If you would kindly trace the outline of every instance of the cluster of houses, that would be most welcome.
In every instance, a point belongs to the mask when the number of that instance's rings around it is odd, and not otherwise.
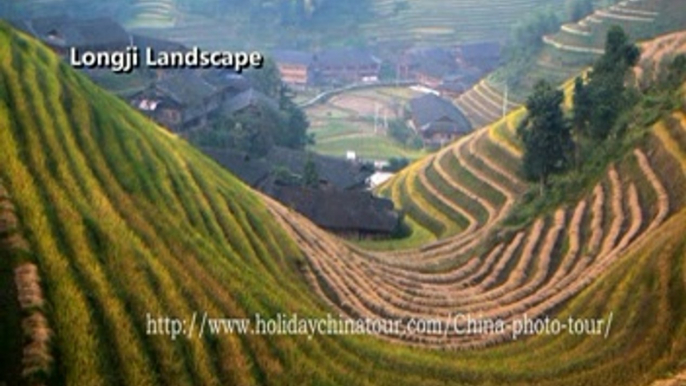
[[[391,237],[399,232],[402,226],[402,216],[395,208],[391,200],[374,196],[368,189],[369,180],[374,173],[374,166],[356,161],[352,162],[342,159],[283,148],[274,147],[265,158],[256,159],[240,152],[228,149],[207,148],[201,149],[220,164],[230,170],[247,184],[267,194],[312,220],[316,224],[325,229],[342,237],[360,239],[381,239]],[[319,179],[317,187],[306,187],[284,178],[279,171],[294,175],[302,174],[307,162],[313,162]]]
[[[495,66],[499,58],[500,46],[496,43],[476,43],[457,46],[452,49],[438,48],[419,48],[407,50],[393,58],[384,58],[394,68],[398,80],[414,82],[440,96],[427,94],[409,102],[410,124],[429,147],[441,146],[470,131],[471,126],[460,110],[444,98],[450,98],[468,89],[487,71]],[[147,88],[126,97],[133,106],[173,132],[184,133],[204,128],[213,117],[226,112],[233,113],[262,104],[274,105],[275,102],[251,87],[244,77],[229,70],[156,70]],[[379,81],[382,60],[368,50],[356,48],[338,48],[312,53],[290,50],[275,50],[272,54],[284,82],[294,88],[343,85]],[[61,55],[67,55],[70,46],[81,50],[120,51],[129,46],[150,47],[158,51],[183,51],[188,49],[177,43],[128,33],[122,26],[110,19],[76,20],[65,17],[48,17],[37,19],[12,21],[15,26],[40,39]]]
[[[294,88],[299,89],[315,86],[338,86],[361,82],[376,82],[379,78],[382,61],[367,50],[352,48],[342,48],[321,51],[317,53],[289,50],[276,50],[272,52],[272,56],[279,69],[283,82]]]
[[[386,63],[395,73],[394,81],[413,82],[433,90],[443,95],[458,95],[467,90],[483,76],[497,66],[500,59],[500,44],[496,42],[462,44],[451,49],[435,47],[409,49],[398,55],[381,59],[368,50],[357,48],[349,48],[331,49],[313,52],[290,50],[273,50],[272,55],[279,69],[284,82],[294,88],[299,89],[313,87],[344,85],[378,81],[381,75],[382,63]]]
[[[395,82],[412,83],[420,87],[426,94],[411,100],[407,107],[410,115],[409,124],[422,139],[425,146],[432,148],[442,146],[471,131],[471,125],[463,113],[449,99],[458,96],[472,87],[488,72],[497,66],[500,59],[500,44],[496,42],[462,44],[451,49],[435,47],[409,49],[394,57],[386,57],[383,61],[368,50],[352,48],[325,50],[315,53],[291,50],[274,50],[272,54],[284,82],[295,89],[305,89],[313,87],[326,87],[374,82],[378,82],[381,75],[381,65],[384,61],[395,73]]]
[[[394,209],[392,201],[376,197],[367,190],[367,180],[374,172],[373,168],[360,162],[308,154],[302,151],[274,147],[264,158],[254,159],[248,155],[229,149],[207,148],[202,150],[249,185],[266,193],[306,216],[321,227],[345,237],[368,238],[386,238],[397,232],[402,223],[400,213]],[[176,69],[172,70],[156,70],[150,74],[151,81],[146,88],[127,97],[130,104],[171,131],[183,134],[204,128],[214,116],[225,112],[232,113],[266,105],[278,110],[278,103],[251,87],[250,82],[241,75],[229,70],[188,70]],[[67,17],[53,17],[30,20],[11,21],[14,26],[39,39],[60,55],[66,58],[71,47],[95,51],[120,51],[131,45],[169,51],[182,51],[188,49],[176,43],[128,33],[117,23],[110,19],[74,20]],[[345,61],[349,54],[344,51],[333,51],[321,56],[321,63],[329,63],[321,69],[324,76],[336,77],[340,82],[349,82],[361,77],[372,76],[378,72],[379,63],[372,57],[359,68],[352,66],[357,60]],[[308,159],[315,163],[320,181],[317,187],[307,187],[284,180],[275,173],[276,169],[284,169],[293,174],[301,174]],[[84,70],[89,76],[97,76],[97,70]]]
[[[252,108],[263,102],[276,106],[276,102],[252,88],[248,81],[241,75],[227,69],[166,69],[144,70],[149,72],[149,81],[144,89],[126,97],[131,105],[171,131],[181,134],[204,128],[212,118],[224,112],[234,113],[246,109]],[[102,18],[87,20],[78,20],[63,16],[23,20],[10,21],[15,27],[41,40],[58,54],[67,58],[72,47],[82,51],[116,52],[125,50],[131,45],[142,49],[149,47],[157,51],[188,51],[187,47],[177,43],[129,33],[119,24],[110,18]],[[85,72],[95,78],[106,70],[90,69]]]

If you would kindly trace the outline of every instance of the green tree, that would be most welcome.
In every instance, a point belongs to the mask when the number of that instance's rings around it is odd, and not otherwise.
[[[307,136],[307,131],[309,127],[309,122],[304,112],[296,104],[293,100],[293,93],[291,89],[282,82],[279,71],[274,61],[267,58],[262,68],[250,70],[246,75],[255,89],[278,102],[280,116],[270,116],[278,124],[272,134],[275,144],[286,147],[302,150],[308,144],[312,143],[312,137]]]
[[[630,42],[628,37],[620,26],[613,26],[608,30],[604,55],[598,59],[589,75],[589,82],[584,88],[584,103],[589,106],[581,106],[583,115],[587,119],[588,135],[597,140],[603,140],[609,135],[620,115],[630,107],[625,85],[627,76],[640,57],[640,52],[637,46]],[[580,114],[578,120],[582,119]]]
[[[579,167],[581,163],[580,150],[580,143],[584,137],[588,135],[588,117],[592,108],[584,82],[582,77],[578,77],[575,79],[573,99],[572,120],[572,127],[575,144],[576,142],[575,151],[574,162],[577,167]]]
[[[384,170],[388,172],[396,173],[408,166],[410,162],[407,158],[403,157],[392,157],[387,161],[389,161],[387,166],[386,166]]]
[[[314,161],[311,153],[308,153],[307,159],[304,166],[303,177],[303,182],[305,186],[312,188],[317,188],[319,185],[319,177],[316,165]]]
[[[551,174],[563,171],[568,165],[568,155],[574,146],[570,133],[570,126],[564,115],[561,107],[564,97],[562,91],[555,89],[547,82],[542,80],[536,84],[533,94],[529,96],[526,102],[528,113],[522,124],[518,128],[518,133],[524,144],[523,171],[527,178],[539,181],[542,193]]]
[[[307,131],[309,127],[309,121],[302,109],[297,106],[293,100],[293,96],[291,90],[287,87],[283,87],[280,93],[279,104],[282,115],[281,127],[278,134],[275,137],[275,141],[278,145],[300,150],[304,149],[306,145],[314,144],[314,140],[312,136],[308,136]]]
[[[389,122],[388,135],[400,143],[404,144],[411,138],[414,133],[414,131],[409,127],[406,124],[402,119],[394,119]]]
[[[273,59],[269,57],[265,57],[262,67],[258,68],[252,68],[245,71],[245,76],[249,81],[253,88],[274,99],[278,99],[281,96],[283,85],[278,67]]]
[[[686,54],[680,54],[673,59],[667,66],[666,72],[663,83],[666,88],[677,89],[686,81]]]
[[[273,145],[272,131],[275,122],[269,119],[264,119],[264,115],[249,113],[241,113],[235,117],[236,123],[229,133],[232,148],[246,152],[257,157],[261,157],[267,154]]]
[[[230,147],[242,151],[249,152],[251,146],[250,139],[251,135],[249,130],[242,125],[242,123],[236,123],[234,127],[229,131]]]
[[[291,172],[291,170],[286,167],[281,165],[277,165],[271,170],[271,174],[273,175],[275,179],[281,183],[293,186],[300,185],[302,184],[302,178],[298,175]]]

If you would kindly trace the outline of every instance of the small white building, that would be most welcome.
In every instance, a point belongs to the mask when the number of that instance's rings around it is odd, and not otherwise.
[[[396,174],[388,172],[376,172],[367,179],[367,185],[370,190],[375,188],[383,184],[392,178]]]

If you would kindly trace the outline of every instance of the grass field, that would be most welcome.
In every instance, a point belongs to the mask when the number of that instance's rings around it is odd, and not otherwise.
[[[637,386],[672,377],[686,367],[686,255],[684,193],[686,186],[686,140],[683,111],[647,130],[645,139],[620,159],[577,201],[540,215],[518,228],[491,233],[528,187],[515,173],[518,159],[486,128],[412,165],[381,190],[400,202],[416,205],[417,220],[448,229],[455,217],[444,213],[424,220],[422,213],[431,215],[439,205],[471,214],[475,221],[451,237],[434,237],[419,229],[414,237],[435,241],[422,247],[390,252],[372,252],[331,236],[291,210],[252,191],[184,141],[163,130],[59,61],[49,50],[0,24],[0,243],[2,289],[7,287],[8,270],[30,262],[37,267],[43,304],[31,309],[0,308],[2,335],[3,358],[51,357],[54,365],[27,382],[57,385],[485,385]],[[189,334],[182,336],[149,335],[147,315],[202,320],[206,312],[209,317],[244,318],[274,318],[278,313],[326,319],[328,313],[355,318],[389,318],[400,321],[404,333],[373,336],[222,334]],[[412,320],[436,321],[436,326],[450,326],[446,316],[457,311],[505,321],[511,326],[524,315],[568,321],[568,317],[613,321],[608,334],[543,334],[510,340],[512,329],[493,334],[460,334],[455,328],[444,334],[408,330]],[[453,202],[448,192],[460,190],[467,196],[480,184],[490,185],[491,195]],[[0,382],[15,384],[21,371],[3,361]],[[44,314],[48,324],[21,330],[16,320],[25,321],[37,312]],[[16,337],[22,335],[27,345],[48,340],[40,352],[17,349]],[[439,167],[457,164],[472,177],[461,179]]]

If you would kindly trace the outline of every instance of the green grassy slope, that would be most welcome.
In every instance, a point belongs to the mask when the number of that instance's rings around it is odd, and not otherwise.
[[[686,269],[684,264],[686,213],[672,207],[673,218],[621,255],[615,264],[568,302],[560,302],[553,312],[554,316],[599,317],[614,313],[615,323],[607,339],[591,336],[543,336],[481,349],[445,351],[375,337],[222,335],[172,339],[146,335],[146,314],[192,319],[193,313],[230,317],[271,316],[281,312],[324,318],[326,313],[379,316],[391,311],[406,316],[410,307],[433,307],[421,288],[453,283],[447,278],[422,277],[423,270],[383,261],[422,262],[424,253],[412,252],[371,256],[314,229],[309,223],[275,203],[261,199],[225,171],[184,142],[162,130],[67,67],[44,48],[0,25],[0,182],[15,209],[20,223],[8,234],[0,232],[0,257],[13,266],[29,261],[37,264],[47,304],[42,308],[54,333],[50,350],[56,364],[46,383],[54,385],[257,385],[643,385],[678,368],[686,355]],[[646,150],[652,164],[681,171],[678,160],[686,159],[683,141],[677,126],[661,130]],[[458,189],[445,183],[432,187],[419,176],[407,180],[425,194]],[[478,208],[506,206],[495,191]],[[474,151],[493,150],[484,131],[474,144]],[[0,320],[16,319],[16,310],[2,308]],[[683,174],[673,175],[670,189],[683,186]],[[28,244],[5,242],[13,234],[22,234]],[[505,192],[521,189],[516,183],[503,183]],[[3,342],[4,356],[20,355]],[[547,233],[554,220],[548,215],[542,225]],[[433,205],[429,196],[418,206]],[[439,257],[454,259],[450,250]],[[499,175],[489,167],[483,174]],[[2,329],[17,323],[2,323]]]
[[[11,196],[33,254],[14,253],[17,259],[35,261],[40,267],[50,305],[47,310],[55,336],[58,384],[241,384],[245,380],[258,378],[280,366],[272,344],[256,338],[236,338],[176,341],[145,335],[146,314],[190,317],[194,311],[206,311],[218,315],[238,315],[275,310],[274,299],[279,299],[280,308],[311,309],[314,303],[296,273],[294,264],[300,253],[268,216],[258,198],[229,174],[181,140],[158,128],[119,100],[94,87],[88,80],[72,71],[45,49],[2,28],[0,94],[0,177]],[[275,286],[277,276],[285,280],[283,285]],[[301,293],[297,301],[286,294]],[[249,294],[240,288],[254,288]]]

